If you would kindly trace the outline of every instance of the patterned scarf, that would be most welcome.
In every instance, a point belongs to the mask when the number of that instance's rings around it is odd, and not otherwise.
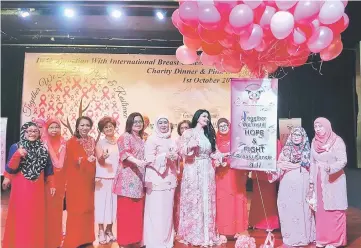
[[[310,165],[310,145],[307,134],[306,134],[305,130],[301,127],[296,127],[291,130],[291,131],[285,144],[280,155],[279,160],[282,161],[287,161],[295,164],[299,162],[301,166],[305,167],[309,167]],[[292,140],[292,135],[296,133],[296,132],[301,134],[302,139],[300,144],[294,144]]]
[[[86,136],[88,137],[82,137],[77,139],[80,144],[81,144],[87,155],[89,157],[93,155],[94,155],[95,149],[95,139],[90,136]]]
[[[31,122],[27,122],[21,127],[20,140],[18,144],[19,147],[23,147],[27,152],[26,158],[21,158],[20,165],[20,169],[26,179],[31,180],[37,180],[42,172],[46,166],[48,161],[48,152],[43,144],[40,140],[40,138],[34,141],[29,141],[25,136],[27,128],[33,126],[37,127],[36,123]]]

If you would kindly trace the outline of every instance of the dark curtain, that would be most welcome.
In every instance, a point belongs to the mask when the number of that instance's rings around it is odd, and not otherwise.
[[[323,63],[320,71],[322,75],[319,73],[320,63],[315,63],[314,68],[310,65],[306,65],[293,69],[289,68],[284,71],[288,74],[286,75],[279,71],[278,76],[283,78],[279,80],[278,118],[282,118],[302,117],[302,125],[306,130],[311,141],[314,135],[313,128],[313,122],[317,117],[322,116],[328,118],[331,122],[336,133],[343,138],[347,146],[348,158],[348,166],[356,169],[356,120],[355,91],[356,51],[352,50],[344,50],[342,54],[336,59],[332,61]],[[69,52],[78,53],[82,52],[91,53],[124,53],[173,54],[176,52],[172,49],[148,49],[144,51],[137,49],[97,49],[69,48],[65,49],[37,48],[28,49],[20,47],[10,47],[2,46],[2,52],[1,57],[2,61],[1,76],[2,81],[1,88],[1,117],[8,117],[7,140],[7,149],[19,139],[20,120],[24,59],[25,52]]]

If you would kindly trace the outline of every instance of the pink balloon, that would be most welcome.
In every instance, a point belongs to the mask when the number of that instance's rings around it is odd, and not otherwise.
[[[306,42],[307,38],[307,36],[305,32],[304,32],[299,28],[295,28],[293,33],[292,42],[297,45],[301,44],[305,42]]]
[[[237,5],[237,1],[231,0],[214,0],[214,4],[220,13],[221,12],[222,14],[226,14],[228,15],[231,10]]]
[[[180,20],[181,22],[179,15],[179,11],[177,8],[173,13],[171,18],[172,20],[173,25],[178,28],[178,24]]]
[[[204,52],[202,52],[202,54],[200,56],[200,61],[201,61],[203,65],[208,66],[213,66],[218,62],[219,62],[220,59],[218,55],[209,55]]]
[[[293,7],[298,1],[292,0],[294,1],[292,1],[276,0],[275,2],[277,6],[280,10],[287,10]]]
[[[345,8],[344,4],[340,1],[328,1],[323,4],[319,13],[319,15],[318,19],[319,19],[321,23],[326,24],[331,24],[336,22],[343,16]]]
[[[212,5],[214,6],[214,1],[212,0],[197,0],[197,3],[199,7],[203,6]]]
[[[277,39],[283,39],[289,36],[291,33],[294,27],[294,19],[292,14],[288,12],[284,11],[280,11],[273,15],[273,16],[271,20],[271,25],[270,25],[272,33]]]
[[[245,27],[251,24],[252,23],[254,18],[253,11],[248,5],[244,4],[240,4],[235,7],[232,10],[229,16],[229,22],[232,27],[236,29],[240,29]]]
[[[261,17],[259,24],[260,24],[262,28],[269,28],[271,21],[271,20],[273,16],[276,12],[276,9],[274,7],[266,6],[265,10]]]
[[[317,17],[318,14],[320,9],[320,4],[319,2],[314,0],[309,0],[311,1],[299,1],[297,4],[295,8],[294,15],[295,22],[300,23],[306,23],[312,20]]]
[[[243,2],[247,5],[253,9],[257,8],[262,2],[262,0],[244,0]]]
[[[191,1],[187,1],[180,5],[179,10],[179,15],[181,20],[186,24],[192,26],[196,26],[198,23],[198,6],[196,2]]]
[[[327,27],[323,26],[320,26],[313,34],[310,38],[307,44],[308,47],[310,51],[314,53],[318,53],[325,48],[330,45],[333,39],[333,33],[331,29]]]
[[[342,43],[340,35],[338,35],[332,42],[329,46],[320,52],[320,56],[323,61],[329,61],[339,56],[341,53],[343,49],[343,43]]]
[[[217,9],[214,5],[203,5],[199,7],[198,15],[199,21],[202,26],[207,29],[213,29],[217,28],[221,20],[221,16]]]
[[[201,47],[202,41],[199,39],[192,39],[185,36],[183,38],[183,44],[187,47],[193,50],[197,50]]]
[[[238,73],[242,70],[243,66],[243,65],[240,61],[240,60],[231,59],[227,58],[223,58],[221,62],[222,67],[226,72],[233,73]]]
[[[196,51],[189,48],[183,45],[184,46],[180,46],[176,51],[176,57],[180,63],[181,62],[183,64],[188,64],[188,65],[192,64],[196,62],[198,57]]]
[[[215,64],[215,68],[220,72],[224,72],[225,71],[223,67],[221,62],[216,62]]]
[[[257,24],[254,24],[253,27],[250,37],[246,40],[244,41],[240,41],[240,45],[243,50],[249,50],[253,49],[257,47],[261,44],[263,35],[263,31],[261,27]]]
[[[265,51],[267,47],[267,45],[264,39],[263,38],[261,42],[255,49],[256,51],[261,52]]]
[[[234,35],[227,35],[222,39],[218,40],[221,45],[226,48],[232,48],[236,41],[236,36]]]

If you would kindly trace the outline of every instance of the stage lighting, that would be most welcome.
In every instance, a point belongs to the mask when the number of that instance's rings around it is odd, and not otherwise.
[[[164,18],[164,14],[162,12],[158,11],[156,14],[156,15],[159,20],[163,20]]]
[[[21,17],[25,18],[29,16],[30,16],[30,15],[29,11],[21,11],[20,14]]]
[[[122,16],[122,12],[119,10],[112,10],[111,12],[111,16],[114,18],[120,18]]]
[[[64,14],[65,16],[70,18],[75,16],[75,11],[73,9],[69,8],[65,8],[64,10]]]

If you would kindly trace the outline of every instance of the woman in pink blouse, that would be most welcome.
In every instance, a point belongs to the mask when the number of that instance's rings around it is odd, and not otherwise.
[[[140,243],[142,239],[144,200],[144,186],[143,182],[146,164],[149,164],[145,161],[144,152],[144,142],[143,137],[144,123],[142,115],[139,113],[131,113],[126,122],[126,131],[118,138],[119,158],[119,166],[114,180],[113,193],[118,194],[117,205],[117,240],[120,247],[140,247]]]
[[[144,226],[143,237],[144,245],[148,248],[160,248],[162,247],[169,248],[173,247],[174,239],[173,213],[174,195],[175,189],[177,185],[177,165],[178,155],[175,142],[171,138],[171,130],[168,118],[164,116],[159,116],[154,123],[154,131],[148,138],[145,144],[145,156],[147,161],[151,163],[147,169],[145,179],[146,193],[144,217]]]
[[[316,243],[317,247],[325,247],[330,248],[344,246],[347,244],[346,229],[346,209],[348,208],[346,184],[346,177],[343,169],[346,165],[347,161],[346,147],[342,139],[333,132],[330,122],[325,118],[316,118],[314,123],[315,137],[312,142],[311,149],[310,193],[308,197],[310,197],[315,193],[316,203]]]

